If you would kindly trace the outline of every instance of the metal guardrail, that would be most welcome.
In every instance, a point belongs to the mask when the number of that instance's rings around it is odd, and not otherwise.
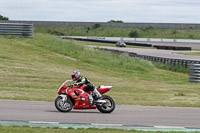
[[[178,51],[182,50],[186,51],[184,50],[190,51],[193,49],[190,47],[184,47],[180,46],[182,47],[178,46],[169,46],[157,45],[153,45],[154,48],[168,50],[180,50]]]
[[[189,74],[190,78],[189,76],[189,82],[200,82],[200,63],[198,64],[190,64],[189,67]]]
[[[191,64],[200,64],[200,61],[191,60],[177,59],[168,58],[158,57],[145,55],[141,55],[136,53],[130,52],[126,52],[117,50],[113,50],[109,49],[99,48],[106,51],[109,51],[119,53],[128,53],[129,56],[139,58],[146,60],[157,62],[163,63],[164,64],[168,64],[176,66],[188,67]]]
[[[196,63],[200,63],[200,61],[189,60],[177,59],[165,58],[161,57],[157,57],[144,55],[140,55],[133,53],[129,53],[129,56],[141,58],[145,60],[148,60],[158,62],[165,64],[168,64],[176,66],[188,67],[190,64]]]
[[[9,35],[13,36],[26,37],[33,37],[33,24],[29,24],[17,23],[0,23],[0,35]]]

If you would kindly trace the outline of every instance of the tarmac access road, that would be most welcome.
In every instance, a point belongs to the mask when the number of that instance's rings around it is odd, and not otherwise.
[[[156,126],[163,127],[161,126],[183,127],[200,129],[200,108],[196,107],[172,107],[150,106],[146,106],[124,105],[116,105],[115,111],[109,114],[100,113],[97,109],[87,110],[73,110],[67,113],[62,113],[57,110],[54,105],[54,102],[35,101],[13,100],[6,100],[1,99],[0,102],[0,121],[34,121],[47,122],[70,123],[76,123],[83,124],[92,123],[97,125],[100,124],[107,124],[112,125],[121,124],[125,125],[146,126]]]

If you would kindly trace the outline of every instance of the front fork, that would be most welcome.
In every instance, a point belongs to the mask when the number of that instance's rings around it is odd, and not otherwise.
[[[62,95],[58,95],[62,97],[62,98],[63,103],[66,99],[67,101],[68,96],[66,95],[60,94]]]

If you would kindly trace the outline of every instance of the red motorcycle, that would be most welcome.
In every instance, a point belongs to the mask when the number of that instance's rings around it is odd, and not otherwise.
[[[71,80],[66,80],[60,87],[58,90],[58,92],[59,96],[56,98],[55,102],[55,106],[59,111],[64,112],[68,112],[72,110],[72,108],[75,109],[95,109],[97,108],[100,112],[105,113],[110,113],[114,111],[115,107],[115,103],[113,99],[110,96],[104,95],[99,99],[98,100],[94,100],[93,104],[89,104],[91,103],[90,101],[92,96],[91,91],[86,92],[82,89],[87,86],[85,85],[81,85],[73,87],[73,89],[70,85],[66,85],[71,82],[73,81]],[[108,91],[113,87],[111,86],[100,86],[97,90],[102,94],[106,93]]]

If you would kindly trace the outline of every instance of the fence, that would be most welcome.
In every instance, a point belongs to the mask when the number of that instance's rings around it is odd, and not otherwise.
[[[91,27],[95,25],[95,24],[99,24],[102,27],[107,27],[114,28],[118,27],[123,28],[141,28],[143,29],[148,28],[165,29],[200,29],[200,24],[198,23],[125,23],[127,22],[122,23],[106,22],[78,22],[60,21],[19,21],[15,20],[3,21],[1,19],[0,24],[1,22],[10,23],[27,23],[34,24],[36,26],[62,26],[79,27]]]
[[[0,35],[9,35],[13,36],[26,37],[33,37],[33,24],[29,24],[17,23],[0,23]]]
[[[200,82],[200,63],[198,64],[193,64],[189,65],[189,73],[190,77],[189,78],[189,82]]]
[[[76,36],[96,36],[117,37],[137,37],[137,41],[143,41],[138,38],[138,37],[143,38],[147,38],[146,41],[158,41],[157,39],[153,39],[155,38],[161,38],[159,41],[164,42],[166,41],[170,41],[171,43],[171,40],[167,40],[163,38],[167,38],[174,39],[172,42],[176,41],[176,39],[200,39],[200,24],[178,23],[121,23],[99,22],[78,22],[56,21],[15,21],[13,20],[5,21],[0,20],[0,23],[23,23],[34,24],[36,32],[42,32],[59,35]],[[137,31],[135,32],[139,35],[137,36],[132,36],[128,35],[133,31]],[[95,24],[99,24],[101,26],[98,28],[94,28]],[[193,41],[196,42],[195,40]]]

